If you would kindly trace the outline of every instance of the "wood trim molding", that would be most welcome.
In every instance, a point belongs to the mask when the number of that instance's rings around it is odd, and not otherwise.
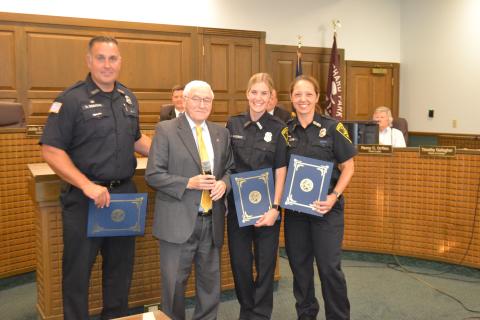
[[[207,28],[200,27],[196,30],[199,34],[210,35],[226,36],[245,37],[252,38],[265,39],[266,37],[266,33],[262,31],[239,30],[237,29],[227,29]]]
[[[153,32],[157,31],[164,34],[173,33],[177,34],[182,33],[188,34],[196,32],[197,28],[195,27],[160,24],[136,22],[117,21],[109,20],[65,17],[42,15],[11,13],[0,12],[0,22],[8,22],[14,24],[20,24],[59,25],[73,25],[77,27],[104,28],[112,29],[135,30],[148,31]]]
[[[480,134],[455,133],[451,133],[431,132],[425,132],[409,131],[409,135],[422,136],[439,136],[457,138],[469,139],[476,140],[480,140]]]

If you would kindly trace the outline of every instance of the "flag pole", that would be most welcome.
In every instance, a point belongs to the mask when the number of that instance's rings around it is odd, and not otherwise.
[[[328,73],[327,78],[326,102],[325,113],[332,117],[340,120],[343,118],[344,108],[343,102],[342,91],[343,91],[341,79],[340,64],[338,57],[338,54],[336,41],[337,29],[341,27],[340,19],[332,20],[333,30],[334,31],[332,48],[330,56],[330,60]]]
[[[339,19],[335,19],[333,20],[332,21],[333,29],[334,33],[334,37],[336,37],[337,33],[337,28],[341,28],[341,23]]]
[[[302,39],[303,38],[301,35],[297,35],[297,61],[296,66],[295,77],[299,77],[298,76],[303,74],[302,66],[301,63],[302,63],[301,61],[302,53],[301,55]]]

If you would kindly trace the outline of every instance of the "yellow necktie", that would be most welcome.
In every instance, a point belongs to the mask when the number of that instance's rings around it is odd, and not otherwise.
[[[207,150],[204,142],[202,133],[202,129],[200,126],[196,126],[196,130],[198,146],[200,158],[201,162],[208,161],[209,161],[208,156]],[[207,190],[203,190],[201,200],[201,206],[205,213],[206,212],[213,208],[212,207],[212,202],[209,191]]]

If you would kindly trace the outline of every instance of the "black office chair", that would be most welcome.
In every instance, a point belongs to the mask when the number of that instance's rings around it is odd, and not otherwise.
[[[401,131],[404,137],[406,145],[408,146],[408,123],[406,119],[404,118],[397,118],[393,120],[392,127],[397,129]]]

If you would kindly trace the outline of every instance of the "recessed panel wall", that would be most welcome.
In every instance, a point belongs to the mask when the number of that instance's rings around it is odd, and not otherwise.
[[[278,94],[278,100],[288,107],[285,109],[290,109],[290,103],[285,103],[290,101],[289,92],[291,82],[295,79],[297,64],[297,48],[292,46],[267,45],[267,70],[272,75]],[[321,105],[325,98],[327,83],[328,72],[331,50],[324,48],[319,48],[303,47],[301,50],[302,70],[304,75],[312,76],[319,82],[320,90],[320,97],[319,104]],[[344,88],[345,86],[344,49],[339,49],[339,59],[341,66],[341,81]]]
[[[235,93],[242,94],[246,93],[248,81],[258,68],[258,64],[254,63],[258,61],[255,55],[255,51],[253,46],[242,45],[238,45],[234,47],[235,56],[234,71],[235,86],[234,87]]]
[[[208,64],[210,67],[209,73],[210,77],[210,84],[216,93],[228,93],[229,83],[229,69],[228,67],[230,64],[229,45],[226,43],[211,43],[210,48],[210,54],[208,60]]]
[[[77,81],[84,79],[87,72],[86,61],[86,55],[88,43],[90,36],[86,35],[58,34],[31,31],[33,32],[27,32],[27,52],[28,62],[27,66],[28,74],[28,88],[30,93],[39,95],[43,92],[57,92],[72,85]]]
[[[120,44],[122,59],[122,71],[119,80],[125,83],[128,87],[136,92],[169,92],[174,85],[181,84],[188,80],[183,71],[185,64],[189,65],[189,61],[185,61],[182,57],[188,57],[191,46],[178,37],[170,40],[162,39],[133,39],[118,37]]]
[[[246,108],[246,92],[248,81],[252,75],[260,71],[260,55],[261,33],[250,32],[252,37],[240,36],[241,32],[237,31],[232,36],[210,34],[204,35],[204,70],[205,80],[210,83],[215,94],[215,100],[222,100],[222,108],[217,107],[213,108],[210,119],[219,122],[226,122],[229,116],[243,112]]]
[[[0,30],[0,86],[0,90],[11,89],[15,88],[15,62],[14,39],[14,35],[13,31],[6,31]]]

